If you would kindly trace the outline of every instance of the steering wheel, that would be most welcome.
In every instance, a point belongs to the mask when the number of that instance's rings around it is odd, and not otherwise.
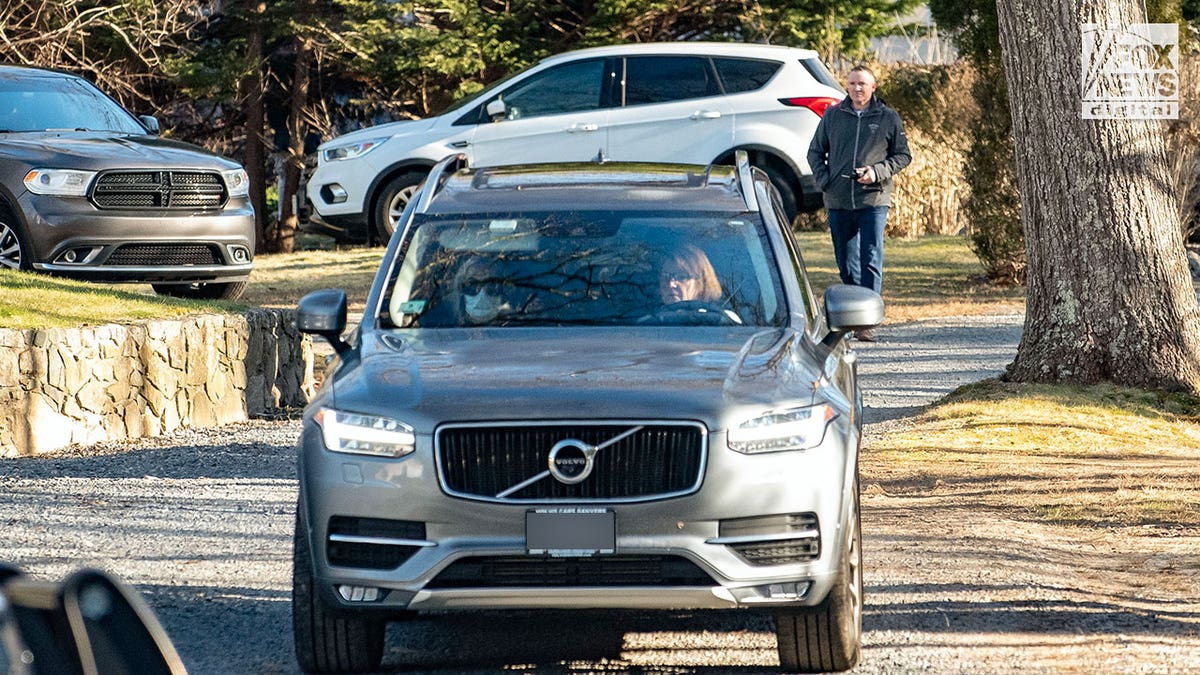
[[[743,322],[734,314],[718,303],[701,300],[687,300],[666,305],[658,309],[653,315],[653,319],[658,323],[670,325],[739,325]]]

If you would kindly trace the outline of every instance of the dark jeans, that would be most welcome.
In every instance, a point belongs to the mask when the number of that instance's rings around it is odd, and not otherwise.
[[[882,283],[883,251],[883,240],[888,206],[857,209],[828,209],[828,217],[835,255],[842,283],[861,286],[880,292]]]

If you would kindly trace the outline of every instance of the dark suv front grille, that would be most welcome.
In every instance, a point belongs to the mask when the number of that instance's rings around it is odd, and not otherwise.
[[[440,472],[444,488],[453,495],[483,499],[528,501],[551,500],[635,500],[679,495],[698,489],[703,469],[706,441],[705,429],[696,423],[646,424],[626,423],[489,426],[455,426],[439,429],[436,440]],[[572,439],[591,445],[600,445],[639,425],[641,430],[595,452],[591,474],[579,483],[566,484],[548,475],[513,493],[500,497],[502,493],[546,471],[551,449],[561,441]]]
[[[222,209],[227,199],[224,182],[219,173],[192,171],[136,171],[132,172],[107,172],[98,177],[92,190],[91,199],[94,205],[102,209],[210,211]]]
[[[199,244],[126,244],[117,248],[103,263],[109,266],[185,266],[194,265],[207,266],[222,265],[223,261],[214,246]]]

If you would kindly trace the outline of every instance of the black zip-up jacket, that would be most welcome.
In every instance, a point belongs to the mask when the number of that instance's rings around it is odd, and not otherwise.
[[[856,209],[879,206],[889,206],[893,185],[892,177],[911,162],[911,155],[899,114],[874,96],[861,116],[856,113],[848,96],[835,106],[829,107],[819,123],[807,154],[807,158],[818,186],[823,192],[826,209]],[[853,176],[854,167],[871,166],[875,171],[876,183],[862,186]]]

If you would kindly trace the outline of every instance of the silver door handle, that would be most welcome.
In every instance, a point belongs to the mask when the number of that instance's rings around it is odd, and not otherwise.
[[[691,119],[696,120],[719,119],[722,115],[722,113],[718,111],[696,111],[688,117]]]
[[[580,124],[576,123],[566,129],[567,133],[574,133],[578,131],[585,132],[592,132],[597,131],[599,127],[596,123],[588,123]]]

